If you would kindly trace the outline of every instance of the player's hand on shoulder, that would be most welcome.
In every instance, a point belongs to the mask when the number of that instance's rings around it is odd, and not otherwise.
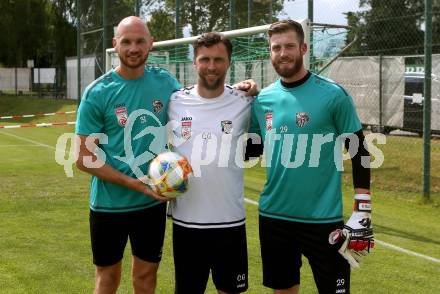
[[[181,99],[186,96],[189,95],[194,88],[194,85],[190,85],[192,86],[188,86],[177,89],[173,92],[170,98],[171,101],[177,100]]]
[[[235,89],[240,90],[246,92],[246,96],[254,96],[258,95],[258,86],[254,80],[250,79],[248,79],[235,84],[233,86]]]

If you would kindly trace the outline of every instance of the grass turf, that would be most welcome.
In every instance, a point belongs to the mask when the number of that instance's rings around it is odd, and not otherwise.
[[[89,176],[76,170],[72,178],[66,177],[63,168],[55,162],[54,155],[57,138],[64,132],[73,132],[73,126],[0,130],[0,284],[2,293],[88,293],[94,289],[94,268],[92,264],[88,228],[88,200]],[[372,172],[374,205],[373,222],[377,239],[423,254],[440,259],[439,179],[440,163],[436,155],[440,154],[439,141],[432,140],[432,159],[431,163],[433,192],[430,201],[425,201],[420,197],[422,145],[420,138],[388,136],[386,145],[378,146],[385,154],[384,166]],[[440,264],[394,250],[379,244],[372,254],[364,259],[362,267],[352,273],[352,293],[440,293],[440,287],[437,282],[440,272]],[[72,101],[8,97],[0,97],[0,116],[11,114],[27,114],[74,110],[77,104]],[[257,207],[246,203],[250,285],[248,293],[272,293],[261,285],[261,263],[259,253]],[[160,267],[157,293],[173,293],[173,270],[170,222],[168,224],[163,259]],[[245,192],[248,199],[258,200],[258,194],[263,186],[265,174],[262,168],[256,167],[245,171]],[[352,202],[352,189],[349,163],[343,175],[344,191],[344,212],[346,219],[350,214]],[[303,259],[301,293],[316,293],[312,275],[306,259]],[[124,262],[122,282],[119,293],[130,293],[130,252],[127,246]],[[74,120],[74,116],[63,118],[57,116],[29,119],[20,119],[20,123]],[[206,293],[215,293],[214,286],[210,283]],[[17,124],[17,121],[8,121],[8,124]]]

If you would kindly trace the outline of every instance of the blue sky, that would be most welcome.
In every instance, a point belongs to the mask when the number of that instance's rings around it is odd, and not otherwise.
[[[350,11],[359,11],[358,0],[314,0],[314,22],[334,24],[345,25],[347,24],[345,17],[343,13]],[[286,19],[284,18],[300,19],[307,18],[308,12],[307,13],[308,0],[301,0],[289,1],[285,0],[284,4],[284,8],[281,14],[280,13],[280,18]]]

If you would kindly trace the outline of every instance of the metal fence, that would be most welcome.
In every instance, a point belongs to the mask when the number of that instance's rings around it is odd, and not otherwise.
[[[415,58],[422,58],[422,56],[362,56],[358,57],[341,57],[331,65],[326,74],[332,79],[336,81],[351,93],[358,111],[361,121],[365,126],[369,126],[375,131],[382,132],[387,134],[396,129],[422,134],[423,128],[424,76],[423,68],[413,67],[409,62]],[[436,54],[433,57],[432,82],[431,86],[432,98],[431,130],[435,134],[440,134],[440,79],[440,55]]]
[[[62,69],[52,68],[0,68],[0,94],[17,95],[32,95],[40,97],[55,98],[65,98],[65,84],[63,84],[62,77],[64,73]]]
[[[253,16],[265,9],[266,14],[278,5],[283,6],[276,18],[287,18],[298,19],[312,17],[314,24],[325,24],[348,25],[351,29],[339,29],[318,25],[314,26],[312,37],[313,54],[311,58],[312,69],[317,70],[329,60],[341,52],[344,46],[357,38],[357,42],[340,57],[324,74],[342,84],[354,98],[361,118],[367,129],[386,133],[389,144],[384,146],[385,160],[383,168],[373,171],[373,187],[379,187],[384,190],[422,192],[423,150],[423,140],[419,137],[423,132],[423,108],[424,104],[423,81],[424,73],[417,69],[423,68],[424,38],[425,25],[423,0],[405,1],[398,0],[386,1],[361,1],[345,0],[323,1],[254,1],[254,3],[267,3],[267,7],[253,8]],[[107,7],[107,14],[101,6],[106,1],[94,1],[94,5],[82,8],[80,47],[82,56],[97,56],[93,61],[81,62],[81,90],[92,79],[103,73],[103,62],[100,58],[103,54],[104,48],[109,47],[114,27],[121,18],[141,11],[143,18],[147,20],[154,10],[163,7],[160,1],[118,1],[119,4]],[[439,59],[440,49],[440,1],[434,1],[432,35],[433,41],[432,112],[431,123],[434,133],[440,129],[439,107],[439,85],[440,63]],[[65,93],[64,97],[77,98],[77,80],[75,59],[68,58],[62,76],[65,82],[58,83]],[[431,162],[431,187],[433,192],[440,195],[440,151],[439,140],[434,136],[432,141]],[[256,81],[263,86],[275,78],[267,60],[248,60],[254,63]],[[21,91],[21,87],[34,89],[29,78],[17,79],[7,89],[17,92]],[[185,80],[194,81],[196,77],[189,62],[179,67],[179,76],[185,76]],[[249,17],[248,25],[242,21],[234,28],[241,28],[269,23],[272,18],[262,19]],[[237,63],[237,80],[244,74],[248,66]],[[9,81],[20,75],[18,70],[8,73]],[[168,67],[171,71],[177,70],[175,65],[169,63]],[[223,0],[225,6],[237,1]],[[314,3],[312,11],[307,9],[309,3]],[[182,35],[182,25],[175,31]],[[264,71],[268,76],[257,73]],[[0,79],[1,86],[6,79]],[[245,10],[241,9],[238,13],[243,14]],[[93,63],[94,69],[87,68]],[[246,63],[245,59],[238,62]],[[148,2],[148,7],[142,5]]]
[[[0,91],[6,93],[13,93],[17,94],[20,92],[29,92],[31,89],[32,80],[31,73],[31,69],[25,68],[0,68]]]

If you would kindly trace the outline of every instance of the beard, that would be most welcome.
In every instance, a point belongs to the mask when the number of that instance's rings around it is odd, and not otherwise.
[[[141,56],[138,60],[138,61],[134,63],[130,61],[130,57],[132,56],[120,56],[120,62],[125,66],[129,68],[134,69],[145,66],[146,61],[148,57],[148,54],[144,55],[146,56]],[[132,54],[135,55],[137,54]]]
[[[211,82],[208,81],[204,75],[199,75],[199,82],[203,88],[207,89],[208,90],[215,90],[221,87],[223,87],[226,75],[226,73],[221,76],[220,76],[215,80]]]
[[[288,61],[292,62],[288,68],[285,64],[279,64],[279,61],[277,61],[271,60],[273,66],[278,75],[284,78],[290,78],[297,74],[301,69],[303,66],[303,60],[302,56],[300,56],[294,60],[289,59]]]

